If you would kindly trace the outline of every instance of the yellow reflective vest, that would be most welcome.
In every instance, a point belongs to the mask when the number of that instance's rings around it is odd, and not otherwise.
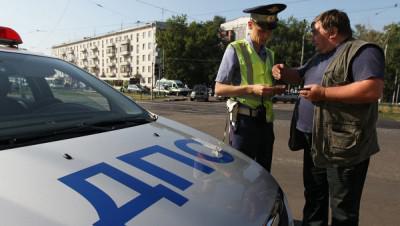
[[[241,85],[263,84],[273,86],[272,77],[272,68],[274,61],[274,54],[272,50],[265,48],[267,55],[265,62],[262,60],[258,54],[251,45],[248,41],[244,40],[238,40],[229,44],[234,48],[239,61],[241,76]],[[245,105],[255,110],[259,105],[264,104],[266,111],[266,122],[273,122],[273,117],[272,102],[270,97],[262,97],[264,98],[253,96],[242,96],[236,98],[240,103]]]

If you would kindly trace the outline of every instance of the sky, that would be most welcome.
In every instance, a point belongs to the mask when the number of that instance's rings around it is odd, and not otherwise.
[[[194,21],[198,22],[211,20],[216,14],[230,20],[249,15],[242,12],[243,9],[265,4],[282,3],[287,4],[287,9],[278,15],[282,19],[286,19],[291,16],[301,20],[305,19],[309,21],[322,12],[334,8],[345,11],[350,17],[351,25],[362,24],[371,29],[382,31],[385,25],[400,22],[400,0],[382,0],[378,1],[364,0],[294,0],[272,1],[250,0],[194,0],[190,1],[176,0],[34,0],[0,0],[1,9],[0,18],[0,26],[11,27],[19,33],[24,43],[20,47],[50,55],[52,46],[63,43],[77,40],[127,28],[136,26],[144,22],[159,21],[164,21],[174,15],[187,15],[189,22]]]

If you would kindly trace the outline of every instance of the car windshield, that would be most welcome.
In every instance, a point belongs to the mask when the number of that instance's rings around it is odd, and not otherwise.
[[[27,140],[31,143],[36,140],[38,142],[43,139],[35,139],[45,135],[47,140],[55,140],[101,132],[138,125],[152,121],[154,117],[127,97],[115,90],[111,86],[73,65],[57,59],[40,56],[7,52],[0,52],[0,149],[12,146],[23,146]]]
[[[175,82],[179,89],[180,88],[185,88],[184,84],[182,82],[178,80],[179,81],[175,81]]]

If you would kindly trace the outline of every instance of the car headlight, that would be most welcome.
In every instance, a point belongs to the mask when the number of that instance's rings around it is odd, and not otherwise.
[[[269,217],[263,225],[264,226],[289,226],[293,224],[289,218],[288,214],[284,200],[284,196],[282,190],[280,189],[279,188],[278,193],[271,211]]]

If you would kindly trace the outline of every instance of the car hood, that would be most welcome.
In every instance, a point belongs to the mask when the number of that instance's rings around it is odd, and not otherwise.
[[[256,163],[237,151],[209,136],[194,129],[161,117],[156,122],[134,127],[75,138],[0,151],[0,177],[2,181],[0,188],[0,206],[3,225],[167,225],[218,226],[225,225],[262,225],[268,217],[279,188],[274,179]]]

